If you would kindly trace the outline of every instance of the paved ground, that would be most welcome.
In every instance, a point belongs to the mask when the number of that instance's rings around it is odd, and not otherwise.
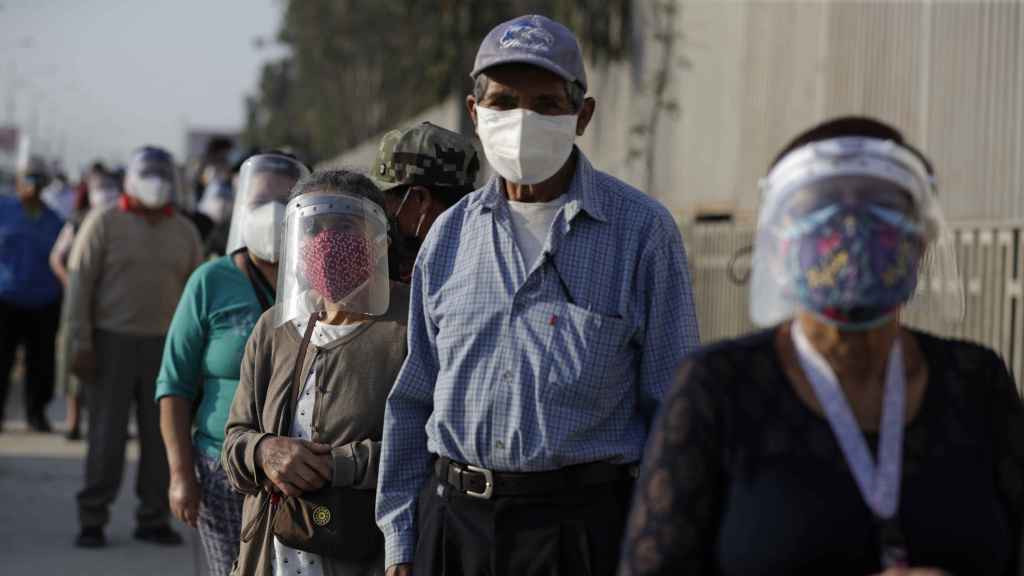
[[[153,576],[176,575],[188,576],[205,574],[201,549],[195,532],[179,523],[175,526],[186,538],[185,546],[168,548],[145,544],[132,539],[136,498],[134,494],[137,448],[134,441],[130,444],[128,462],[121,493],[112,510],[112,519],[107,531],[108,547],[98,550],[81,550],[72,545],[78,529],[75,494],[81,488],[85,449],[84,442],[68,442],[63,435],[64,406],[62,400],[55,400],[50,407],[49,414],[59,433],[43,435],[29,432],[24,425],[21,383],[15,377],[8,402],[4,430],[0,435],[0,557],[0,575],[79,575],[84,576],[135,575]]]

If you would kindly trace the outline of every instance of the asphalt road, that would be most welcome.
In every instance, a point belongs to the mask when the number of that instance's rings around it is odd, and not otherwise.
[[[186,576],[206,574],[198,537],[193,530],[176,523],[175,527],[187,539],[182,547],[162,547],[137,541],[132,538],[136,500],[134,492],[137,448],[133,440],[129,446],[128,461],[120,493],[112,509],[112,519],[106,530],[108,547],[96,550],[75,548],[73,544],[78,528],[75,494],[81,489],[84,470],[85,441],[69,442],[63,436],[64,404],[62,399],[55,400],[49,407],[49,415],[56,430],[51,434],[38,434],[27,431],[24,419],[20,379],[13,378],[8,400],[3,431],[0,435],[0,558],[0,575],[62,575],[105,576],[111,575]]]

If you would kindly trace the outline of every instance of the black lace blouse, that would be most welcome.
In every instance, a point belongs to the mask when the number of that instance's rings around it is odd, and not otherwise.
[[[865,575],[879,572],[879,530],[856,485],[827,421],[809,409],[797,396],[783,370],[774,346],[774,331],[765,331],[742,339],[724,342],[699,351],[684,364],[652,430],[628,526],[620,570],[621,575],[673,574],[770,575]],[[1021,538],[1021,513],[1024,461],[1024,410],[1013,381],[999,357],[988,348],[914,332],[930,372],[921,408],[905,430],[899,519],[912,565],[938,567],[955,574],[1000,575],[1015,573]],[[874,450],[878,435],[866,435]]]

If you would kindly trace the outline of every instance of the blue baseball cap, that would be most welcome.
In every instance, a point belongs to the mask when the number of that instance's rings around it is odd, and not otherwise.
[[[541,15],[524,15],[500,24],[491,30],[483,40],[477,53],[473,70],[470,75],[474,79],[487,69],[500,65],[517,63],[533,65],[549,71],[571,82],[577,83],[586,91],[587,83],[582,54],[576,36],[562,24]]]
[[[142,146],[134,151],[128,168],[128,173],[138,175],[142,174],[157,173],[161,174],[169,178],[173,176],[174,166],[173,156],[166,150],[162,148],[154,146]]]

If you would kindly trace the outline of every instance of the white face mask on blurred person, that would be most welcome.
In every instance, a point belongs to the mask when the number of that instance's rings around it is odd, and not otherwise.
[[[106,186],[102,187],[91,187],[88,193],[89,204],[91,209],[100,209],[115,204],[120,195],[120,191],[117,187]]]
[[[267,202],[252,210],[246,214],[242,232],[244,242],[251,255],[261,260],[273,263],[278,262],[280,247],[280,230],[284,222],[285,210],[285,205],[279,202]]]
[[[530,185],[542,182],[552,177],[565,163],[571,155],[576,134],[577,115],[564,115],[548,116],[527,109],[496,110],[476,105],[477,130],[486,157],[492,168],[506,180],[512,183]]]
[[[173,189],[171,182],[159,176],[147,176],[136,179],[130,195],[137,199],[145,208],[156,209],[161,208],[169,204],[172,199]]]

